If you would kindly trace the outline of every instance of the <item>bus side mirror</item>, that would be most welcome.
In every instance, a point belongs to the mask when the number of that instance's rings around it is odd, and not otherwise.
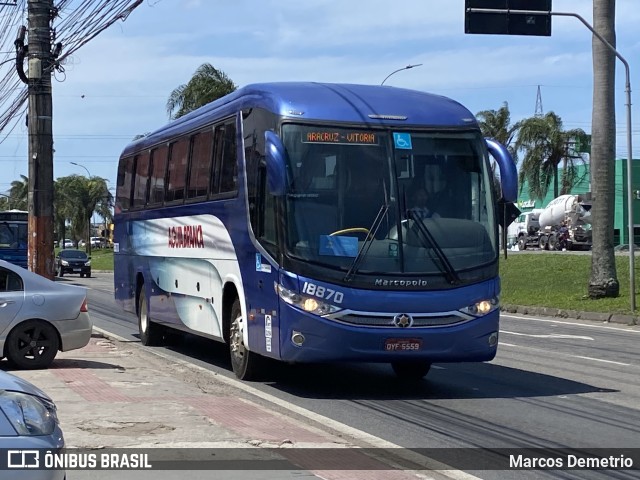
[[[284,196],[286,188],[286,171],[287,155],[286,150],[281,140],[277,134],[271,131],[265,131],[265,149],[266,159],[267,181],[267,186],[269,193],[275,196]]]
[[[486,143],[489,151],[496,161],[500,170],[500,178],[503,201],[513,203],[517,201],[517,171],[515,163],[506,147],[493,139],[485,138]]]

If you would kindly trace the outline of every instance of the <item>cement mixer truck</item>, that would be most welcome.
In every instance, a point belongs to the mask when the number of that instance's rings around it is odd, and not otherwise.
[[[566,228],[567,235],[566,242],[566,249],[589,249],[592,243],[591,218],[591,204],[585,201],[578,195],[562,195],[551,201],[539,216],[540,231],[539,246],[544,249],[558,249],[558,235],[561,229]]]
[[[592,240],[591,231],[591,204],[578,195],[561,195],[550,202],[545,209],[530,212],[530,218],[526,218],[528,224],[518,232],[517,243],[520,251],[530,247],[536,247],[546,250],[556,250],[566,248],[567,250],[590,249]],[[515,224],[513,228],[518,228]]]

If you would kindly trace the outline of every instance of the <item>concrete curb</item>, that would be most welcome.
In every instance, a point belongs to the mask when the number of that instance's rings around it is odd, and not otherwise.
[[[546,307],[510,305],[506,304],[501,306],[501,311],[508,313],[516,313],[526,315],[537,315],[564,318],[572,318],[597,322],[622,324],[625,325],[638,325],[640,322],[640,317],[630,315],[593,312],[586,312]]]

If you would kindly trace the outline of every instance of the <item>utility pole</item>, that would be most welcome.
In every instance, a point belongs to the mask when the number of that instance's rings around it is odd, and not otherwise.
[[[53,0],[28,0],[28,105],[29,177],[28,207],[29,219],[28,265],[30,270],[50,279],[54,278],[53,253],[53,148],[52,125],[52,87],[51,76],[55,61],[51,49],[52,34],[51,21],[54,13]]]

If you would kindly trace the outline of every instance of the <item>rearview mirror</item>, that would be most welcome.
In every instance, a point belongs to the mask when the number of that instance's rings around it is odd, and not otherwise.
[[[502,201],[514,203],[517,199],[517,189],[518,191],[517,180],[518,176],[516,167],[511,155],[506,147],[493,139],[485,138],[488,150],[495,159],[500,169],[500,178],[502,194]]]
[[[285,194],[286,186],[286,173],[287,155],[286,150],[279,136],[275,132],[269,131],[265,131],[265,148],[267,179],[267,186],[270,193],[275,196],[281,196]]]

